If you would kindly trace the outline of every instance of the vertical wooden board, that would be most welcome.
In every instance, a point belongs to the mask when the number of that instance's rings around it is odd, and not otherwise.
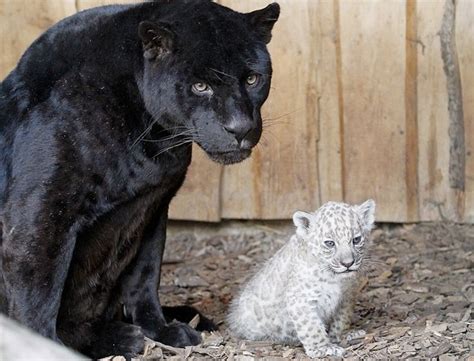
[[[0,34],[1,38],[0,47],[0,79],[3,79],[16,65],[21,56],[30,44],[44,31],[58,21],[67,16],[74,14],[75,10],[75,0],[0,0]]]
[[[474,2],[471,0],[458,0],[456,12],[456,45],[457,45],[462,85],[465,135],[466,157],[465,200],[465,206],[464,221],[470,223],[474,223]]]
[[[405,44],[405,132],[406,146],[405,150],[406,172],[405,176],[406,194],[407,220],[414,221],[419,220],[418,187],[418,130],[417,107],[418,96],[417,91],[418,60],[417,37],[417,0],[406,0],[406,21]]]
[[[342,63],[342,79],[344,106],[344,151],[345,193],[347,201],[359,202],[372,196],[378,204],[377,213],[377,221],[407,221],[405,175],[406,177],[405,108],[405,76],[405,1],[339,1]]]
[[[444,1],[433,2],[425,1],[419,1],[417,7],[418,21],[417,28],[418,38],[414,40],[418,43],[418,134],[419,162],[418,166],[419,178],[419,200],[421,221],[432,221],[446,219],[452,220],[456,218],[456,210],[454,196],[449,183],[449,125],[448,102],[446,78],[443,68],[439,32],[441,28],[444,9]]]
[[[220,221],[220,188],[222,169],[222,165],[215,163],[208,158],[204,151],[200,149],[197,145],[193,145],[193,158],[184,183],[171,203],[170,207],[169,218],[177,220],[210,221]]]
[[[277,119],[275,124],[264,129],[263,140],[254,152],[253,157],[245,163],[224,168],[222,188],[222,218],[249,218],[272,219],[289,218],[296,209],[314,209],[319,202],[318,191],[316,147],[317,127],[317,98],[316,67],[314,54],[313,21],[311,8],[315,2],[309,0],[299,1],[284,0],[279,2],[282,14],[273,31],[273,38],[269,48],[273,61],[274,74],[271,94],[264,107],[263,119]],[[231,0],[222,0],[221,3],[240,11],[249,11],[264,7],[269,2],[261,0],[243,1]]]
[[[338,50],[340,44],[339,29],[336,25],[337,13],[338,9],[334,1],[320,0],[322,1],[314,1],[310,9],[310,21],[315,24],[312,29],[314,41],[310,46],[314,47],[315,68],[317,80],[317,118],[318,130],[317,149],[319,184],[319,197],[321,204],[330,201],[342,201],[344,197],[342,165],[342,136],[341,117],[342,113],[339,109],[343,102],[340,92],[340,85],[338,81],[338,67],[340,63],[340,54]]]

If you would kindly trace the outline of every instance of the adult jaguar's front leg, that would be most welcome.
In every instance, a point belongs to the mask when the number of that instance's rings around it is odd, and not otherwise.
[[[128,272],[124,277],[122,283],[122,296],[127,315],[131,318],[132,323],[141,327],[146,336],[153,339],[173,346],[180,347],[199,344],[201,340],[200,334],[185,323],[175,322],[167,324],[161,306],[158,294],[162,261],[165,244],[168,206],[159,208],[156,215],[146,228],[139,251]]]

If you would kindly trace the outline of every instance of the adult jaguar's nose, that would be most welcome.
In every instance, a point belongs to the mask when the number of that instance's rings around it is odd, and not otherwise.
[[[224,126],[224,128],[226,131],[234,136],[241,148],[245,149],[250,148],[251,148],[251,142],[246,141],[245,138],[251,131],[253,128],[251,124],[244,122],[236,122],[234,121]]]

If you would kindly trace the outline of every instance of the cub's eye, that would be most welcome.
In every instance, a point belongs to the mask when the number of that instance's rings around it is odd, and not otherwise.
[[[328,248],[332,248],[336,245],[335,244],[333,241],[327,240],[325,241],[324,242],[325,246],[327,246]]]
[[[356,245],[360,244],[361,240],[361,236],[356,236],[358,237],[353,238],[352,242],[355,246]]]
[[[197,94],[200,95],[201,95],[204,93],[208,93],[212,92],[212,91],[211,87],[207,84],[202,82],[199,82],[192,85],[192,91]]]
[[[250,86],[256,86],[258,83],[259,79],[259,75],[255,74],[250,74],[246,79],[246,83]]]

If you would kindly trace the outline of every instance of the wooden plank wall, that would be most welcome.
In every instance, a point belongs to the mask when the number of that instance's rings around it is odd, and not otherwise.
[[[327,200],[361,201],[371,196],[378,202],[377,217],[378,221],[403,222],[446,220],[474,223],[474,1],[470,0],[332,0],[279,0],[282,10],[270,47],[274,65],[274,77],[271,95],[263,109],[264,135],[252,158],[238,165],[223,167],[212,162],[196,147],[188,179],[172,204],[171,219],[217,221],[224,218],[263,219],[287,219],[297,209],[314,209]],[[61,18],[90,7],[119,2],[111,0],[0,0],[0,33],[1,37],[0,76],[4,77],[14,66],[24,50],[41,32]],[[249,11],[269,4],[267,0],[217,0],[239,11]],[[458,137],[463,127],[465,137]]]

